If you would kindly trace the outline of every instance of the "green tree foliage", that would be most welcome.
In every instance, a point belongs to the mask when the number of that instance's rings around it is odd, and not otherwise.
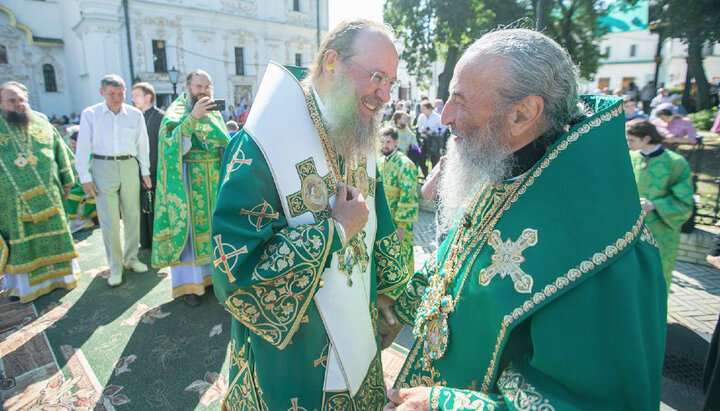
[[[710,108],[709,85],[703,65],[702,49],[704,44],[720,41],[720,0],[658,0],[657,5],[659,12],[658,19],[655,23],[658,31],[662,31],[664,37],[681,39],[688,47],[688,56],[687,60],[689,77],[694,78],[697,89],[696,109],[701,110]],[[687,106],[686,98],[689,94],[690,81],[687,81],[684,102]]]
[[[501,24],[506,24],[525,16],[525,11],[521,4],[511,0],[387,0],[384,6],[384,20],[394,27],[403,44],[401,57],[407,64],[409,72],[417,77],[420,82],[428,77],[430,65],[440,57],[445,61],[445,67],[440,77],[439,98],[447,99],[448,85],[453,71],[462,50],[485,32]]]
[[[590,0],[545,0],[547,14],[545,18],[545,33],[566,48],[575,63],[579,65],[580,77],[587,79],[591,78],[597,71],[601,55],[599,47],[599,41],[607,32],[607,28],[600,25],[599,18],[607,12],[606,1]]]
[[[449,82],[456,63],[465,48],[487,31],[515,22],[524,17],[520,25],[528,27],[533,25],[537,0],[387,0],[384,6],[385,21],[394,27],[403,44],[401,58],[407,63],[409,72],[421,81],[427,78],[430,65],[440,57],[446,62],[439,80],[438,97],[447,99]],[[580,69],[581,76],[590,77],[597,69],[600,56],[597,41],[606,31],[599,26],[598,18],[606,11],[603,0],[544,0],[544,12],[545,32],[568,50]]]

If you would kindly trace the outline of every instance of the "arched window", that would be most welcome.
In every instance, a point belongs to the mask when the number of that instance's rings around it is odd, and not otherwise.
[[[8,64],[7,49],[5,45],[1,44],[0,45],[0,64]]]
[[[57,90],[55,71],[54,67],[50,64],[44,64],[43,67],[43,71],[45,87],[45,92],[56,92]]]

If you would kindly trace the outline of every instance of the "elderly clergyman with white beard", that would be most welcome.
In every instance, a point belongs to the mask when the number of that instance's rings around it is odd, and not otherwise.
[[[511,29],[489,33],[471,45],[456,66],[442,120],[454,133],[440,187],[441,228],[451,230],[435,257],[415,275],[393,309],[402,322],[414,327],[415,340],[384,409],[410,410],[523,409],[563,410],[620,409],[646,410],[658,408],[665,341],[666,307],[665,287],[656,243],[644,220],[625,143],[622,99],[609,96],[577,96],[576,70],[567,52],[547,36],[531,30]]]
[[[396,83],[398,57],[389,26],[365,20],[345,21],[327,35],[308,73],[301,69],[269,63],[245,126],[228,145],[221,170],[219,191],[213,218],[213,281],[216,295],[232,316],[230,385],[224,404],[227,409],[312,410],[339,409],[378,410],[386,403],[380,349],[391,341],[383,335],[395,321],[391,309],[395,297],[402,292],[409,276],[401,258],[400,244],[375,167],[374,150],[383,107]]]

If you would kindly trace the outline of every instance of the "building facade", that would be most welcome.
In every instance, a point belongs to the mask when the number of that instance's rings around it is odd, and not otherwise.
[[[146,81],[154,85],[158,97],[158,105],[167,106],[174,92],[168,73],[173,67],[180,72],[175,90],[180,94],[187,73],[198,68],[207,71],[213,78],[215,99],[226,99],[228,105],[251,102],[269,61],[302,66],[309,65],[328,29],[328,0],[12,0],[4,0],[0,5],[0,82],[15,80],[28,85],[32,107],[49,115],[69,115],[101,100],[98,89],[102,75],[116,73],[123,77],[128,85],[138,81]]]
[[[659,36],[648,29],[648,1],[642,0],[633,7],[611,7],[608,15],[602,18],[602,23],[608,27],[609,31],[600,42],[600,51],[603,55],[593,80],[585,81],[582,87],[583,92],[592,92],[597,89],[602,90],[606,87],[612,90],[621,87],[626,88],[631,81],[641,88],[655,78],[656,64],[656,55]],[[658,83],[668,88],[680,88],[685,85],[687,69],[687,46],[677,39],[664,39],[660,53],[661,58],[658,73]],[[720,83],[720,44],[707,44],[703,50],[705,71],[708,81],[714,84]]]

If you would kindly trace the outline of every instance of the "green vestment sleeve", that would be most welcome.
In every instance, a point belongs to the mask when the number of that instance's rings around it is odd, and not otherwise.
[[[388,205],[381,179],[376,180],[376,195],[375,199],[377,218],[377,229],[374,247],[374,256],[377,281],[377,290],[379,294],[384,294],[395,299],[403,292],[403,288],[410,278],[406,265],[402,262],[401,246]]]
[[[400,167],[400,177],[398,183],[398,187],[400,190],[397,206],[393,218],[399,228],[407,225],[416,222],[418,218],[418,208],[417,185],[418,175],[417,168],[414,163],[403,161]]]
[[[690,168],[686,161],[677,161],[670,164],[670,168],[668,171],[668,192],[665,196],[653,198],[649,198],[655,206],[655,211],[661,220],[671,228],[677,231],[685,223],[692,213],[693,196],[693,189]]]
[[[404,290],[397,299],[393,309],[396,317],[403,323],[407,325],[413,326],[418,307],[430,277],[437,271],[437,257],[434,252],[420,270],[415,273],[408,282]]]
[[[58,175],[60,182],[63,187],[72,187],[75,183],[75,176],[74,178],[72,163],[74,159],[74,156],[69,146],[64,141],[56,129],[53,128],[53,147],[58,170]]]
[[[333,222],[328,219],[316,223],[289,227],[282,211],[282,206],[269,168],[262,153],[245,131],[241,131],[228,148],[221,171],[220,186],[213,218],[213,282],[216,295],[231,315],[251,331],[281,349],[286,346],[300,325],[318,287],[322,286],[320,277],[332,253],[340,249],[341,243]]]

